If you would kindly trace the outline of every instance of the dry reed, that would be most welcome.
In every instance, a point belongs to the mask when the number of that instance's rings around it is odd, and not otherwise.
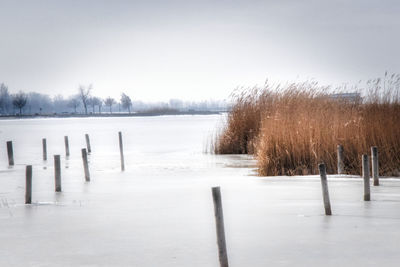
[[[218,154],[254,154],[258,163],[258,171],[260,175],[294,175],[317,174],[318,163],[325,162],[328,172],[336,174],[337,162],[336,148],[339,143],[344,146],[344,160],[346,174],[361,174],[361,155],[370,152],[370,147],[375,146],[379,147],[380,175],[399,176],[400,163],[400,75],[385,75],[385,79],[377,79],[369,81],[364,89],[358,89],[361,97],[351,97],[340,94],[332,95],[331,88],[319,86],[316,82],[308,82],[274,86],[267,85],[263,88],[250,90],[235,94],[232,109],[228,115],[225,127],[214,141],[214,152]]]

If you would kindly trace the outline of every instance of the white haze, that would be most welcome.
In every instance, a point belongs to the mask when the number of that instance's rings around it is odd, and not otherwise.
[[[178,98],[186,100],[211,99],[225,99],[236,86],[262,85],[267,77],[274,80],[301,80],[313,78],[326,84],[352,83],[382,75],[385,71],[398,72],[400,65],[399,47],[400,17],[400,5],[398,1],[387,0],[381,1],[296,1],[292,0],[278,1],[98,1],[91,0],[53,1],[46,0],[28,1],[0,0],[0,30],[1,34],[0,51],[0,82],[6,83],[12,92],[20,90],[51,94],[75,94],[79,85],[93,83],[95,95],[118,97],[121,92],[126,92],[134,98],[146,101],[157,101]]]

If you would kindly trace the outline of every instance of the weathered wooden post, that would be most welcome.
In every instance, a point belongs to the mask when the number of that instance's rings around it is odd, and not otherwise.
[[[42,139],[42,143],[43,159],[45,161],[47,161],[47,143],[46,138],[44,138]]]
[[[320,163],[322,164],[319,164],[319,169],[321,181],[322,191],[324,206],[326,215],[332,215],[330,201],[328,188],[327,181],[326,171],[326,167],[324,163]]]
[[[371,147],[372,169],[373,181],[373,185],[375,186],[379,186],[379,171],[378,154],[378,149],[376,146],[372,146],[374,147]]]
[[[64,136],[65,149],[66,157],[69,157],[70,156],[69,143],[68,136]]]
[[[222,205],[221,198],[220,187],[212,187],[212,194],[214,206],[215,219],[216,225],[217,240],[219,257],[220,266],[223,267],[228,267],[228,259],[227,254],[225,237],[224,224]]]
[[[90,182],[90,176],[89,169],[88,165],[87,152],[85,148],[84,147],[81,151],[82,155],[84,171],[85,175],[85,180],[86,182]]]
[[[369,168],[368,155],[364,154],[362,156],[362,169],[364,184],[364,201],[370,201],[370,181]]]
[[[13,166],[14,165],[14,161],[13,148],[12,141],[7,141],[7,150],[8,158],[9,166]]]
[[[117,133],[119,134],[119,143],[120,153],[121,167],[121,171],[124,171],[125,170],[124,159],[123,149],[122,134],[121,132]]]
[[[54,160],[55,178],[55,191],[57,192],[61,192],[61,170],[60,155],[54,155]]]
[[[344,168],[344,150],[342,145],[337,145],[337,168],[338,174],[343,174],[345,173]]]
[[[85,134],[86,143],[87,147],[87,153],[90,154],[91,152],[91,148],[89,136],[88,134]]]
[[[31,204],[32,200],[32,165],[27,165],[26,168],[26,181],[25,200],[25,204]]]

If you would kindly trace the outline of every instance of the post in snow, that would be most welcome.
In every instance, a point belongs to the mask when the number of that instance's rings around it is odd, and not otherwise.
[[[379,168],[378,153],[378,149],[376,146],[372,146],[374,147],[371,147],[371,152],[372,166],[373,184],[375,186],[379,186]]]
[[[322,191],[324,206],[326,216],[327,215],[332,215],[331,206],[330,201],[328,188],[327,181],[326,171],[326,167],[324,163],[320,163],[322,164],[319,164],[319,169],[321,181]]]
[[[337,145],[337,168],[338,174],[343,174],[345,173],[344,168],[344,150],[342,145]]]
[[[87,153],[90,154],[91,152],[91,148],[89,136],[88,134],[85,134],[86,143],[87,147]]]
[[[124,171],[125,169],[124,158],[123,149],[122,134],[121,132],[117,133],[119,134],[119,145],[120,153],[121,167],[121,171]]]
[[[362,156],[362,169],[364,184],[364,201],[370,201],[370,183],[369,166],[368,155],[364,154]]]
[[[13,146],[12,141],[7,141],[7,150],[8,158],[9,166],[13,166],[14,164],[14,163]]]
[[[85,148],[84,147],[81,151],[82,155],[83,164],[85,176],[85,180],[86,182],[90,182],[90,176],[88,164],[87,152]]]
[[[57,192],[61,192],[61,168],[60,155],[54,155],[54,160],[55,178],[55,191]]]
[[[43,138],[42,140],[42,144],[43,160],[46,161],[47,161],[47,143],[46,138]]]
[[[68,136],[64,136],[65,149],[66,157],[69,157],[70,156],[69,143]]]
[[[32,202],[32,165],[27,165],[26,168],[26,181],[25,200],[25,204],[31,204]]]
[[[225,237],[224,224],[222,205],[220,187],[212,187],[212,194],[214,206],[215,219],[216,225],[217,240],[220,266],[223,267],[228,267],[228,261],[226,245]]]

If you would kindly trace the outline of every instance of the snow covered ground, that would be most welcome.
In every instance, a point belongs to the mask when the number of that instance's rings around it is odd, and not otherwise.
[[[371,202],[362,202],[363,188],[361,177],[328,176],[333,216],[324,216],[319,176],[291,177],[257,177],[253,175],[254,160],[244,156],[216,156],[203,153],[206,141],[221,120],[221,116],[165,116],[167,117],[27,120],[0,121],[0,266],[219,266],[211,190],[211,186],[221,186],[228,254],[230,266],[398,266],[400,259],[398,248],[400,237],[400,180],[387,178],[381,180],[381,187],[371,187]],[[85,146],[84,133],[90,134],[93,151],[89,158],[92,182],[85,184],[80,149]],[[24,205],[25,164],[33,164],[33,205]],[[53,153],[62,155],[62,193],[54,193]],[[126,172],[120,172],[118,137],[119,130],[123,131],[126,162]],[[16,165],[10,169],[7,165],[5,143],[13,139]],[[69,160],[64,156],[63,135],[69,135],[71,150]],[[47,162],[42,161],[41,140],[47,138],[49,157]]]

